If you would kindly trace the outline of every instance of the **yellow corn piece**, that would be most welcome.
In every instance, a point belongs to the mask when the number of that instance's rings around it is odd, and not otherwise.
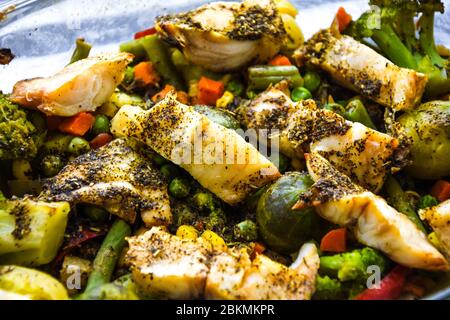
[[[277,9],[280,14],[287,14],[295,18],[298,13],[298,11],[294,5],[288,1],[286,0],[275,0],[275,2]]]
[[[176,235],[181,238],[184,239],[188,239],[195,240],[198,238],[198,234],[197,230],[193,227],[188,225],[181,225],[177,230]]]
[[[225,91],[221,98],[219,98],[216,102],[216,107],[221,108],[225,108],[234,101],[234,94],[228,91]]]
[[[213,250],[221,251],[225,251],[227,250],[227,246],[224,240],[218,235],[214,232],[210,230],[207,230],[202,233],[201,237],[206,241],[211,244]]]
[[[440,242],[435,232],[430,232],[432,233],[428,234],[428,239],[432,245],[433,245],[437,248],[440,248]]]

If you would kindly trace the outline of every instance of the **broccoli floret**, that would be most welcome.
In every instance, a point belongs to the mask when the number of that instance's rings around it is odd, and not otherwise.
[[[434,20],[435,12],[444,12],[444,6],[442,2],[437,0],[372,0],[368,3],[374,6],[371,10],[364,13],[349,29],[349,34],[358,39],[371,38],[377,45],[382,54],[400,67],[409,68],[426,74],[429,78],[425,94],[429,97],[435,97],[450,91],[450,85],[448,61],[440,56],[436,48],[434,37]],[[415,17],[419,17],[418,30],[416,30]]]
[[[36,128],[27,118],[27,113],[17,105],[9,101],[8,97],[0,92],[0,160],[12,160],[21,158],[28,159],[34,158],[37,154],[40,137]]]
[[[334,300],[345,299],[347,295],[346,289],[340,281],[336,279],[333,279],[327,276],[316,276],[316,290],[314,294],[313,299],[318,300]]]
[[[386,267],[386,260],[382,255],[372,248],[366,247],[366,248],[354,250],[353,251],[331,256],[322,256],[320,259],[320,267],[319,271],[321,275],[327,275],[338,279],[342,281],[349,281],[354,280],[360,282],[365,282],[370,274],[368,271],[368,266],[378,266],[382,274]]]
[[[419,199],[418,209],[424,209],[428,208],[433,207],[439,204],[439,201],[434,197],[430,195],[426,195],[422,197]]]

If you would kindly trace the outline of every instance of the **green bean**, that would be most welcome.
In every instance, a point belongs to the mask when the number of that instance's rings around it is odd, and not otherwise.
[[[82,38],[78,38],[76,41],[76,47],[71,57],[69,65],[77,61],[87,58],[89,55],[92,45],[88,43]]]
[[[160,169],[161,173],[168,179],[171,180],[178,176],[179,176],[180,172],[179,168],[176,165],[172,164],[168,163],[170,164],[164,164]]]
[[[294,76],[298,74],[299,74],[298,68],[294,66],[256,66],[248,68],[249,77],[281,77]]]
[[[269,86],[280,82],[284,80],[288,81],[291,88],[292,87],[299,87],[303,85],[303,80],[299,74],[298,75],[290,76],[278,76],[258,77],[250,78],[249,85],[250,88],[258,90],[264,90],[268,88]]]
[[[156,35],[152,35],[141,38],[140,42],[146,52],[148,58],[153,64],[158,72],[164,79],[168,83],[172,85],[179,90],[184,90],[185,87],[170,59],[168,50],[166,44]]]
[[[69,135],[60,134],[56,134],[56,135],[51,136],[44,144],[42,148],[44,152],[54,154],[62,154],[66,152],[69,144],[73,138],[73,136]]]
[[[85,290],[85,294],[98,287],[111,281],[112,275],[119,257],[126,243],[125,238],[131,234],[131,227],[125,222],[123,220],[117,219],[112,226],[105,238],[93,262],[93,270],[88,279],[87,285]]]
[[[70,142],[68,146],[67,147],[67,151],[70,153],[75,155],[79,155],[85,153],[90,150],[90,147],[89,142],[82,138],[78,137],[74,137]]]
[[[363,103],[358,99],[352,99],[347,105],[346,109],[345,118],[353,122],[358,122],[370,128],[375,129],[377,129],[366,109]]]
[[[427,232],[421,220],[412,206],[404,192],[401,186],[395,178],[391,176],[389,176],[385,183],[384,187],[391,205],[400,212],[406,215],[410,220],[414,222],[419,229],[425,233]]]
[[[337,103],[328,103],[324,105],[323,109],[331,111],[336,113],[344,117],[345,117],[346,110],[345,109],[343,106]]]
[[[133,40],[120,44],[120,51],[123,52],[127,52],[133,54],[135,57],[135,59],[140,60],[146,58],[147,54],[145,49],[144,48],[141,43],[141,39],[136,39],[138,40]]]
[[[110,122],[108,118],[104,115],[97,115],[95,119],[95,121],[91,130],[93,135],[96,136],[101,133],[109,133],[110,131]]]
[[[43,157],[40,164],[40,168],[42,172],[45,177],[52,177],[54,176],[63,168],[64,164],[60,156],[56,155],[52,155],[50,154]]]
[[[314,71],[307,71],[303,77],[304,81],[304,87],[308,89],[309,91],[313,92],[317,90],[320,85],[321,81],[321,79],[318,73]]]
[[[291,94],[291,99],[295,102],[296,102],[313,98],[312,97],[312,95],[310,91],[304,87],[298,87],[294,88]]]
[[[190,63],[186,59],[183,53],[178,49],[173,49],[171,55],[171,60],[176,69],[182,74],[184,80],[186,85],[190,86],[193,84],[198,82],[202,75],[204,71],[200,66],[194,65]]]
[[[190,189],[189,183],[184,179],[180,178],[174,178],[169,185],[169,191],[172,196],[176,198],[180,199],[184,198],[189,195]]]
[[[134,67],[128,66],[127,67],[125,71],[124,76],[123,83],[128,84],[128,85],[132,83],[134,79]]]

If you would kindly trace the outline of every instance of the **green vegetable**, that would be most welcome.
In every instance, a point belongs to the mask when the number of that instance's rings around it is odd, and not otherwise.
[[[258,228],[255,222],[252,221],[247,219],[237,224],[234,228],[234,234],[235,238],[241,241],[246,241],[248,242],[257,240],[258,236]]]
[[[194,110],[202,114],[212,121],[229,129],[236,130],[240,128],[240,123],[231,113],[224,110],[218,109],[203,105],[194,105]]]
[[[82,38],[78,38],[76,41],[76,47],[71,57],[69,65],[77,61],[87,58],[89,55],[92,45],[88,43]]]
[[[124,84],[129,85],[134,81],[134,67],[128,66],[127,66],[126,70],[125,70],[123,82]]]
[[[139,43],[141,44],[145,51],[149,60],[152,62],[158,72],[164,79],[168,83],[172,85],[179,90],[185,90],[185,86],[183,81],[180,77],[174,66],[170,60],[169,51],[166,44],[156,35],[150,35],[139,39]]]
[[[434,197],[430,195],[426,195],[422,197],[419,199],[418,209],[424,209],[428,208],[433,207],[439,204],[439,201]]]
[[[131,274],[127,274],[117,279],[113,282],[104,284],[91,290],[85,294],[82,295],[78,298],[85,300],[139,300],[138,290],[136,286],[131,277]]]
[[[295,102],[296,102],[313,98],[312,97],[312,95],[310,91],[304,87],[297,87],[293,89],[291,95],[291,99]]]
[[[314,71],[307,71],[303,77],[304,83],[304,85],[303,86],[311,92],[312,92],[316,91],[319,87],[321,83],[321,79],[318,73]]]
[[[42,152],[48,154],[63,154],[68,151],[67,150],[70,143],[74,136],[57,133],[49,137],[42,147]]]
[[[110,131],[110,122],[107,116],[101,114],[96,116],[95,121],[91,130],[92,134],[95,136],[96,136],[101,133],[109,133]]]
[[[366,248],[354,250],[350,252],[328,256],[324,256],[320,257],[320,267],[319,272],[321,276],[326,275],[340,280],[341,281],[349,281],[354,280],[362,283],[366,282],[371,273],[368,273],[368,266],[379,266],[381,274],[385,271],[387,262],[383,256],[375,250],[366,246]]]
[[[208,230],[212,230],[218,232],[216,233],[221,233],[222,231],[225,227],[227,222],[225,212],[220,208],[214,208],[214,209],[210,214],[207,219],[205,228]]]
[[[212,211],[213,210],[215,206],[213,197],[211,193],[207,192],[197,192],[193,197],[194,202],[196,206],[197,206],[199,210],[208,210]]]
[[[40,162],[40,169],[44,176],[47,177],[52,177],[56,175],[64,166],[64,162],[62,160],[60,156],[56,155],[48,154],[43,157]]]
[[[376,130],[376,127],[373,122],[364,105],[360,99],[356,98],[357,99],[353,99],[347,104],[346,109],[344,116],[347,119],[353,122],[358,122],[368,127]]]
[[[141,39],[135,39],[137,40],[133,40],[120,44],[119,48],[121,52],[126,52],[130,53],[134,55],[136,60],[141,60],[146,58],[147,56],[146,50],[144,48],[141,43]]]
[[[244,84],[240,81],[236,79],[232,79],[234,80],[229,81],[226,86],[226,91],[232,92],[234,96],[241,96],[244,92]]]
[[[450,176],[450,161],[448,161],[450,152],[450,101],[434,101],[423,104],[419,107],[400,116],[398,121],[404,130],[405,135],[412,141],[411,154],[412,165],[407,168],[407,172],[413,177],[423,179],[439,179],[445,177]]]
[[[202,67],[192,64],[187,60],[182,52],[178,49],[172,49],[171,60],[176,69],[182,74],[184,81],[187,86],[189,90],[189,95],[196,95],[194,91],[201,77],[205,72]]]
[[[345,288],[339,280],[331,278],[327,276],[316,276],[316,290],[313,296],[313,300],[334,300],[345,299],[347,295]]]
[[[35,157],[42,140],[42,134],[39,134],[32,122],[27,119],[27,113],[17,105],[8,100],[8,97],[0,92],[0,160],[31,159]]]
[[[434,97],[450,92],[450,80],[448,70],[448,61],[440,56],[435,45],[434,34],[434,20],[435,12],[444,12],[444,6],[442,2],[437,0],[425,1],[419,1],[411,0],[401,1],[371,0],[369,4],[377,6],[378,10],[370,10],[363,14],[350,29],[351,35],[357,38],[370,38],[375,42],[382,53],[393,62],[401,67],[413,69],[426,74],[428,78],[426,93],[427,97]],[[419,23],[415,20],[420,14]]]
[[[44,114],[38,111],[29,111],[28,113],[28,117],[32,124],[34,125],[38,132],[45,132],[47,129],[47,122],[46,118]]]
[[[89,294],[91,290],[95,289],[111,281],[111,278],[120,254],[125,246],[126,242],[125,238],[131,234],[131,227],[125,222],[123,220],[117,219],[112,226],[102,243],[93,263],[93,270],[88,279],[87,285],[84,294]]]
[[[74,137],[70,142],[67,148],[68,152],[75,155],[79,155],[85,153],[90,150],[90,147],[89,142],[82,138],[78,137]]]
[[[293,66],[253,66],[248,69],[249,86],[249,90],[265,90],[271,85],[278,83],[283,80],[288,81],[291,88],[300,87],[303,85],[303,80],[301,76],[297,67]]]
[[[401,186],[396,179],[391,176],[389,176],[386,181],[384,187],[388,197],[389,203],[396,209],[400,212],[406,215],[410,220],[414,222],[419,229],[425,233],[427,232],[421,220],[415,211],[413,206],[404,192]]]
[[[170,163],[168,164],[164,164],[160,169],[161,173],[169,180],[171,180],[180,175],[180,171],[178,167],[175,165]]]
[[[17,296],[34,300],[64,300],[68,299],[68,295],[64,286],[57,280],[46,273],[33,269],[12,265],[4,265],[0,267],[0,289]]]
[[[336,113],[342,116],[345,116],[346,111],[342,105],[337,103],[328,103],[324,105],[323,109],[325,109]]]
[[[103,208],[98,206],[90,205],[82,205],[80,209],[84,216],[95,222],[106,222],[110,216],[109,212]]]
[[[313,231],[317,229],[319,218],[312,207],[300,210],[291,210],[292,206],[296,203],[300,195],[307,191],[314,184],[311,178],[307,173],[292,172],[284,175],[267,190],[259,199],[256,212],[256,216],[260,234],[269,247],[277,251],[284,253],[291,253],[297,251],[303,243],[311,239]]]
[[[175,178],[170,182],[169,187],[169,193],[174,197],[180,199],[184,198],[188,196],[190,191],[190,187],[189,182],[182,178]]]
[[[62,243],[70,209],[69,203],[65,202],[48,203],[39,201],[34,201],[27,199],[18,200],[4,201],[0,202],[0,262],[4,264],[36,265],[42,265],[50,262],[56,255],[57,251]]]

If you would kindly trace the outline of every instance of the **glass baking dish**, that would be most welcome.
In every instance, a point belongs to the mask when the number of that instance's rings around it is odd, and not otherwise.
[[[161,1],[151,0],[147,1],[135,0],[122,1],[118,0],[24,0],[20,1],[2,0],[0,4],[0,12],[8,12],[4,18],[0,15],[0,48],[10,48],[16,57],[9,65],[0,66],[0,91],[10,92],[15,82],[23,79],[53,74],[67,64],[73,49],[75,38],[82,37],[94,45],[93,52],[117,50],[118,44],[131,38],[134,32],[151,27],[155,16],[168,12],[182,11],[209,2],[205,0],[169,0]],[[353,15],[357,16],[367,8],[367,0],[334,1],[330,0],[291,0],[299,9],[298,22],[307,38],[319,29],[329,25],[338,7],[343,6]],[[436,37],[439,43],[450,46],[450,0],[445,0],[445,4],[449,9],[445,14],[436,16]],[[437,288],[424,299],[450,299],[450,279],[444,276]]]

